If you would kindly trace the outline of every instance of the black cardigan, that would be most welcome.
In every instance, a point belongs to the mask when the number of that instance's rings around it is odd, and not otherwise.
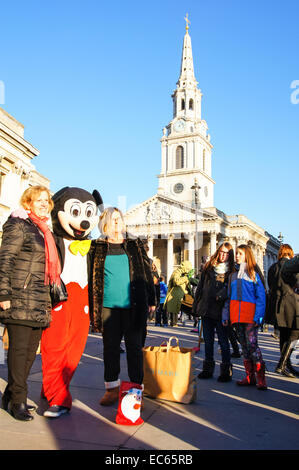
[[[133,325],[137,328],[143,328],[146,324],[148,312],[148,307],[156,305],[155,289],[151,271],[150,260],[147,255],[143,245],[140,239],[125,239],[123,245],[125,251],[128,257],[129,261],[131,288],[131,305]],[[91,295],[89,305],[93,331],[101,332],[102,328],[102,314],[104,287],[104,266],[108,248],[108,241],[101,239],[93,240],[90,252],[91,260]]]

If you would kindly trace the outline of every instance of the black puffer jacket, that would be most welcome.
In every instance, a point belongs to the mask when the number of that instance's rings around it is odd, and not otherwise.
[[[286,258],[282,258],[277,262],[275,263],[269,268],[268,275],[269,295],[265,322],[279,327],[295,329],[299,329],[299,295],[295,293],[294,288],[299,281],[299,275],[293,270],[288,271],[288,267],[293,260],[289,260]]]
[[[196,289],[192,310],[194,316],[203,318],[205,316],[217,321],[220,321],[222,317],[222,309],[227,296],[228,279],[229,273],[221,275],[217,275],[214,269],[210,268],[211,269],[203,269],[200,280]]]
[[[130,270],[131,290],[131,308],[133,313],[132,318],[135,327],[139,328],[143,328],[146,324],[148,312],[148,307],[156,305],[155,289],[151,271],[150,261],[144,249],[143,244],[140,239],[125,239],[123,245],[125,251],[128,257]],[[91,282],[92,286],[91,298],[89,304],[92,325],[94,331],[100,332],[102,329],[102,311],[104,291],[104,267],[108,249],[108,241],[99,239],[92,242],[91,251],[91,274],[92,278]]]
[[[49,286],[44,284],[45,276],[45,250],[44,237],[31,219],[22,219],[9,217],[3,227],[3,235],[2,244],[0,250],[0,301],[10,300],[11,304],[11,308],[6,310],[0,310],[0,321],[4,323],[17,323],[24,324],[28,323],[33,326],[45,327],[49,325],[51,317],[51,302],[49,290]]]

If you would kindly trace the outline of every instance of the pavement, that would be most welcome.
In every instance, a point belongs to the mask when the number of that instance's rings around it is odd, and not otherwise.
[[[99,400],[104,393],[102,339],[100,334],[90,333],[82,358],[71,383],[71,391],[73,398],[72,412],[57,419],[49,419],[42,416],[47,407],[47,402],[40,398],[42,377],[41,368],[41,354],[37,355],[28,380],[28,402],[34,404],[38,407],[31,422],[22,422],[16,420],[7,412],[0,408],[0,450],[94,450],[111,451],[113,455],[122,455],[121,451],[127,451],[126,455],[132,455],[128,451],[161,451],[165,450],[185,453],[200,450],[264,450],[299,451],[299,379],[291,379],[278,375],[274,371],[279,358],[279,342],[272,337],[273,329],[269,326],[269,332],[259,332],[259,342],[267,368],[267,378],[268,390],[260,391],[254,387],[238,387],[235,381],[244,376],[244,371],[242,358],[233,358],[233,380],[228,383],[218,383],[220,357],[217,339],[215,343],[215,355],[216,365],[214,378],[203,380],[197,379],[197,401],[187,405],[166,401],[160,401],[145,397],[142,415],[144,423],[138,426],[123,426],[115,423],[117,405],[106,407],[99,406]],[[159,345],[172,336],[176,336],[181,346],[192,347],[197,346],[197,334],[192,332],[192,322],[187,321],[184,326],[172,327],[155,327],[153,323],[149,323],[146,345]],[[7,378],[7,369],[5,355],[0,342],[0,390],[3,394]],[[195,357],[195,366],[196,376],[202,369],[202,363],[204,356],[204,343]],[[125,352],[121,357],[121,380],[128,380]]]

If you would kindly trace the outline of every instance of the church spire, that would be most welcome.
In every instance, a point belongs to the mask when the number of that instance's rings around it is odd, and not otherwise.
[[[182,53],[181,66],[180,75],[179,79],[177,83],[178,88],[189,88],[195,86],[197,86],[197,82],[194,74],[194,70],[192,50],[191,38],[189,34],[189,27],[190,21],[188,17],[188,12],[185,17],[186,25],[186,32],[184,38]]]

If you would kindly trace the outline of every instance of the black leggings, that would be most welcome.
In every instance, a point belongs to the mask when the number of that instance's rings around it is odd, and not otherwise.
[[[144,328],[137,328],[133,326],[131,310],[127,309],[115,308],[112,309],[104,307],[102,311],[103,328],[104,364],[104,379],[106,383],[117,381],[120,373],[120,342],[124,336],[127,358],[128,374],[131,382],[142,384],[143,378],[143,368],[142,335]]]

